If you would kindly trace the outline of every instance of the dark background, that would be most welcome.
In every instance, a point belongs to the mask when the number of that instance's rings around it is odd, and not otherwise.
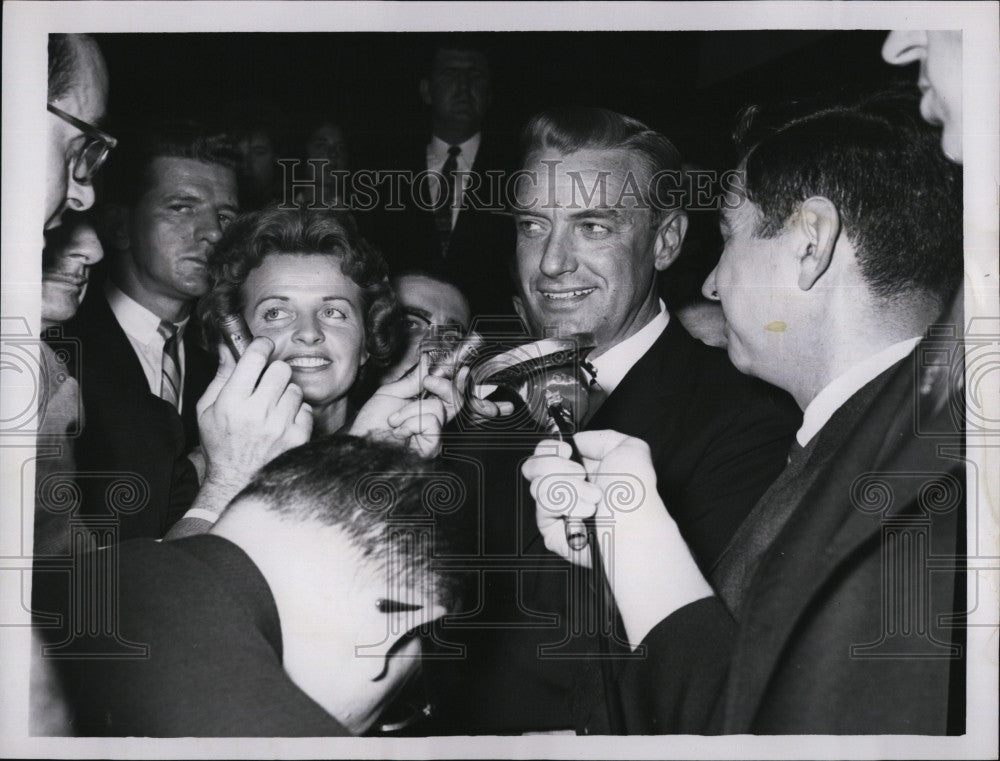
[[[737,110],[745,104],[803,97],[846,84],[879,84],[894,80],[915,81],[911,72],[884,64],[879,54],[885,31],[738,31],[734,32],[550,32],[450,34],[402,33],[105,34],[97,35],[108,62],[112,84],[109,128],[127,129],[140,120],[190,115],[211,122],[240,120],[256,111],[272,114],[292,131],[305,115],[326,114],[346,123],[356,169],[378,156],[379,148],[400,134],[426,131],[426,116],[416,88],[436,41],[456,36],[485,50],[492,63],[493,102],[485,126],[513,135],[532,112],[550,105],[601,105],[639,118],[673,138],[689,161],[721,169],[727,158],[725,145]]]
[[[263,118],[279,136],[278,155],[300,158],[303,131],[315,116],[329,117],[346,128],[353,169],[386,167],[383,158],[410,135],[428,136],[427,112],[419,98],[418,83],[429,67],[434,47],[441,42],[481,48],[491,61],[493,101],[484,126],[514,147],[520,127],[533,112],[552,105],[599,105],[636,117],[671,137],[688,163],[721,171],[735,164],[729,137],[741,106],[808,98],[840,88],[874,87],[896,81],[915,83],[915,72],[883,63],[880,53],[885,31],[768,31],[678,32],[325,33],[97,34],[111,73],[108,131],[124,136],[140,124],[165,118],[188,118],[234,128]],[[683,255],[662,280],[664,296],[672,306],[698,297],[700,285],[722,251],[714,211],[693,212]]]

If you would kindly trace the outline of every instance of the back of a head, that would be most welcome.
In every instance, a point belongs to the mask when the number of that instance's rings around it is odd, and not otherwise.
[[[747,198],[761,209],[762,216],[756,234],[767,238],[779,234],[790,215],[810,196],[824,196],[837,206],[844,231],[855,248],[863,277],[874,294],[887,300],[910,295],[933,295],[942,305],[956,289],[962,277],[962,171],[941,154],[939,131],[926,124],[918,114],[919,93],[910,89],[881,91],[822,105],[796,106],[773,115],[753,106],[743,112],[735,137],[742,157]]]
[[[219,165],[237,171],[240,159],[233,137],[229,134],[194,121],[169,121],[154,127],[145,127],[130,135],[123,135],[117,151],[113,154],[108,164],[107,183],[108,200],[130,207],[146,192],[150,183],[150,169],[157,158],[179,158],[192,160],[207,164]]]
[[[391,583],[400,588],[410,588],[433,597],[447,610],[457,609],[459,594],[456,574],[433,566],[432,559],[452,546],[453,536],[435,517],[437,491],[444,485],[432,464],[401,446],[341,435],[321,438],[286,452],[265,465],[233,501],[252,500],[287,519],[339,528],[373,571],[387,572]]]

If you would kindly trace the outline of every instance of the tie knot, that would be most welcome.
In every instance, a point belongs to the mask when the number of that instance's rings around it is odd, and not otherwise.
[[[460,146],[453,146],[448,147],[448,156],[451,158],[456,158],[460,154],[462,150]]]
[[[178,332],[178,327],[174,324],[165,320],[162,320],[157,329],[164,341],[169,341],[175,338]]]

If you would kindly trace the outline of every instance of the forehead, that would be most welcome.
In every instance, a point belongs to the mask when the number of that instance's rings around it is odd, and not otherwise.
[[[249,274],[246,281],[246,288],[252,291],[275,291],[276,295],[290,295],[297,292],[351,298],[360,296],[360,287],[350,278],[344,274],[341,268],[341,258],[337,255],[314,252],[275,252],[267,255]]]
[[[147,174],[148,192],[168,193],[185,189],[196,189],[211,190],[224,196],[235,196],[236,188],[235,170],[223,165],[203,162],[194,159],[161,156],[153,158],[148,167]]]
[[[476,70],[484,74],[488,74],[489,66],[487,58],[482,52],[473,50],[441,49],[436,52],[434,59],[434,73],[449,69],[457,69]]]
[[[73,42],[74,50],[74,73],[69,90],[60,101],[71,105],[66,110],[81,119],[91,122],[97,122],[103,118],[105,114],[109,88],[107,68],[103,58],[95,42],[84,38],[75,37]]]
[[[432,314],[464,323],[469,319],[469,310],[465,298],[456,286],[425,276],[413,274],[400,277],[395,285],[399,299],[404,306],[421,308]]]
[[[534,205],[536,210],[545,210],[554,200],[559,207],[574,211],[584,209],[609,207],[624,210],[634,209],[641,204],[640,198],[646,197],[648,174],[638,155],[626,149],[609,149],[587,148],[566,155],[551,147],[531,154],[523,168],[528,174],[518,179],[517,198],[520,203]]]

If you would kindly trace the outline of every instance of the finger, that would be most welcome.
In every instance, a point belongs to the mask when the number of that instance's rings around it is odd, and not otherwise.
[[[290,383],[292,375],[291,367],[284,361],[276,360],[267,367],[252,394],[254,401],[268,408],[274,406],[285,392]]]
[[[568,443],[554,439],[544,439],[537,444],[534,451],[534,456],[554,455],[565,458],[568,460],[572,453],[572,449]]]
[[[568,474],[581,478],[586,478],[586,472],[583,466],[571,460],[550,453],[537,454],[526,460],[521,467],[522,473],[530,482],[542,476],[555,473]]]
[[[380,387],[376,390],[375,395],[385,395],[402,399],[413,398],[419,393],[421,381],[420,367],[418,362],[400,378],[395,381],[386,384]]]
[[[284,391],[267,415],[268,420],[274,419],[283,428],[293,425],[296,417],[302,405],[303,395],[299,386],[294,383],[288,383]]]
[[[438,422],[438,428],[442,427],[447,420],[447,416],[444,404],[439,399],[433,398],[419,399],[406,404],[387,418],[387,423],[394,428],[399,426],[406,420],[427,415],[433,416]]]
[[[435,376],[426,376],[423,380],[423,388],[439,400],[447,407],[451,408],[450,413],[452,417],[461,405],[461,397],[456,388],[451,381],[443,377]]]
[[[259,336],[253,339],[240,359],[236,364],[228,380],[224,385],[227,393],[248,397],[253,393],[274,349],[274,343],[267,337]]]
[[[614,450],[628,451],[635,457],[650,459],[649,448],[645,441],[611,430],[600,430],[596,431],[585,431],[574,434],[574,442],[585,462],[589,464],[588,472],[593,472],[596,465]]]
[[[294,419],[294,424],[296,428],[304,432],[304,442],[310,439],[314,422],[312,408],[308,403],[302,402]]]
[[[235,368],[236,362],[231,353],[224,344],[220,343],[217,350],[219,361],[216,374],[196,404],[196,411],[199,416],[204,409],[213,404]]]

